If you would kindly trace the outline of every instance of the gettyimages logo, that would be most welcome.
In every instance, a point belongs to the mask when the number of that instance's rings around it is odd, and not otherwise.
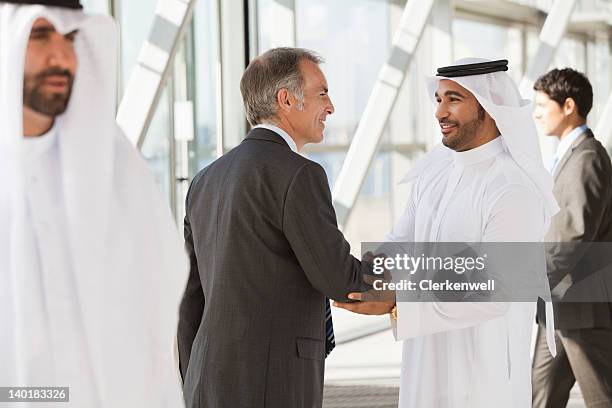
[[[388,291],[414,293],[409,299],[422,301],[430,295],[437,301],[465,301],[479,297],[481,301],[491,298],[491,292],[495,291],[495,279],[489,278],[486,272],[487,268],[486,263],[487,253],[480,254],[469,246],[458,247],[445,245],[441,246],[428,245],[410,246],[412,253],[395,253],[391,256],[381,253],[375,256],[371,252],[367,255],[371,260],[374,277],[369,279],[373,289],[388,298]]]
[[[376,274],[383,274],[385,270],[403,270],[408,272],[412,275],[421,270],[438,270],[453,271],[458,274],[463,274],[467,271],[474,271],[472,270],[482,271],[486,268],[485,264],[486,254],[479,256],[459,256],[453,257],[449,256],[443,257],[434,257],[423,254],[417,257],[411,256],[407,254],[396,254],[395,257],[390,257],[380,256],[373,259],[373,272]]]

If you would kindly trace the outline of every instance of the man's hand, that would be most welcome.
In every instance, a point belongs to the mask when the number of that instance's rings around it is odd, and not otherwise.
[[[363,293],[356,292],[358,293],[349,293],[348,298],[353,300],[357,300],[357,302],[347,303],[334,301],[333,304],[336,307],[345,309],[355,313],[367,315],[380,315],[390,313],[392,308],[396,305],[395,299],[392,301],[383,301],[379,302],[375,301],[362,301]]]
[[[367,315],[380,315],[390,313],[396,302],[396,296],[395,291],[389,290],[377,290],[373,288],[365,292],[355,292],[347,294],[347,298],[356,302],[342,302],[334,301],[333,304],[336,307],[345,309],[355,313]],[[386,270],[383,275],[364,275],[363,280],[368,286],[373,286],[375,281],[391,282],[391,274]],[[371,252],[367,252],[363,257],[372,259],[375,257]],[[384,254],[375,256],[384,256]]]

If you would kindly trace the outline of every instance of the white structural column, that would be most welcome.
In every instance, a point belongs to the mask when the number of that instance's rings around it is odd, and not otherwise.
[[[605,147],[610,148],[612,144],[612,78],[608,77],[607,86],[594,88],[594,104],[601,103],[603,98],[598,98],[598,93],[603,97],[602,92],[607,92],[606,102],[598,110],[598,121],[595,130],[595,136],[603,143]],[[596,37],[596,42],[598,46],[599,52],[593,52],[593,62],[590,66],[599,68],[591,70],[593,71],[588,73],[591,78],[600,78],[608,74],[609,70],[609,65],[612,60],[612,44],[610,42],[606,31]]]
[[[184,41],[178,52],[174,62],[173,85],[173,113],[172,117],[173,133],[169,142],[172,147],[171,172],[174,184],[171,188],[171,207],[174,211],[177,223],[180,226],[185,214],[184,203],[189,184],[189,151],[188,144],[195,139],[195,129],[194,106],[190,99],[189,84],[189,77],[187,63],[188,58],[186,54],[191,51],[191,43]]]
[[[604,145],[609,148],[612,144],[612,129],[611,131],[612,123],[612,93],[611,91],[603,110],[599,116],[600,118],[596,127],[595,132],[596,137],[603,142]]]
[[[246,18],[246,22],[248,30],[248,41],[249,61],[256,57],[260,53],[259,36],[259,11],[258,4],[259,0],[246,0],[248,11]]]
[[[409,0],[407,4],[394,37],[389,58],[382,68],[373,89],[334,187],[333,194],[333,200],[339,224],[344,227],[358,195],[401,87],[407,74],[408,68],[424,30],[434,2],[433,0]]]
[[[117,120],[120,127],[133,144],[140,148],[143,144],[146,133],[156,108],[166,80],[171,70],[173,59],[177,48],[191,19],[194,4],[196,0],[159,0],[157,5],[155,19],[148,38],[142,46],[136,65],[130,76],[118,111]]]
[[[555,0],[550,9],[539,36],[539,43],[534,58],[529,65],[527,72],[520,82],[520,92],[524,97],[531,94],[533,85],[539,76],[546,72],[565,33],[573,10],[577,0]]]
[[[218,0],[220,28],[220,44],[221,62],[220,66],[221,80],[221,126],[218,131],[221,138],[217,140],[223,147],[223,153],[238,145],[246,133],[246,121],[242,105],[242,99],[240,91],[240,80],[246,66],[246,52],[245,29],[247,18],[243,0]]]

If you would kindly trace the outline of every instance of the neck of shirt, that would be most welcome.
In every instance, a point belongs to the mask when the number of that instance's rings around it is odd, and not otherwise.
[[[253,127],[253,129],[260,128],[266,129],[274,132],[283,138],[293,152],[298,153],[297,145],[291,136],[285,131],[279,127],[268,123],[262,123],[264,124],[259,124]]]
[[[462,152],[453,152],[454,162],[459,165],[467,166],[487,160],[496,156],[504,150],[503,142],[501,137],[498,137],[478,147]]]
[[[585,124],[578,127],[574,128],[571,132],[561,139],[557,147],[556,154],[556,158],[558,162],[561,159],[569,149],[570,147],[578,137],[588,129],[587,125]]]

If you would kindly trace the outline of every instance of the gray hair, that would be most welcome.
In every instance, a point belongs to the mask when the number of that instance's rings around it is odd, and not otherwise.
[[[284,88],[293,94],[298,101],[298,109],[303,109],[304,96],[303,91],[303,78],[299,65],[302,60],[307,60],[319,64],[324,60],[314,52],[306,49],[298,48],[282,47],[269,50],[252,61],[243,74],[240,84],[243,101],[248,122],[253,126],[261,123],[266,120],[273,120],[277,113],[277,93]]]

